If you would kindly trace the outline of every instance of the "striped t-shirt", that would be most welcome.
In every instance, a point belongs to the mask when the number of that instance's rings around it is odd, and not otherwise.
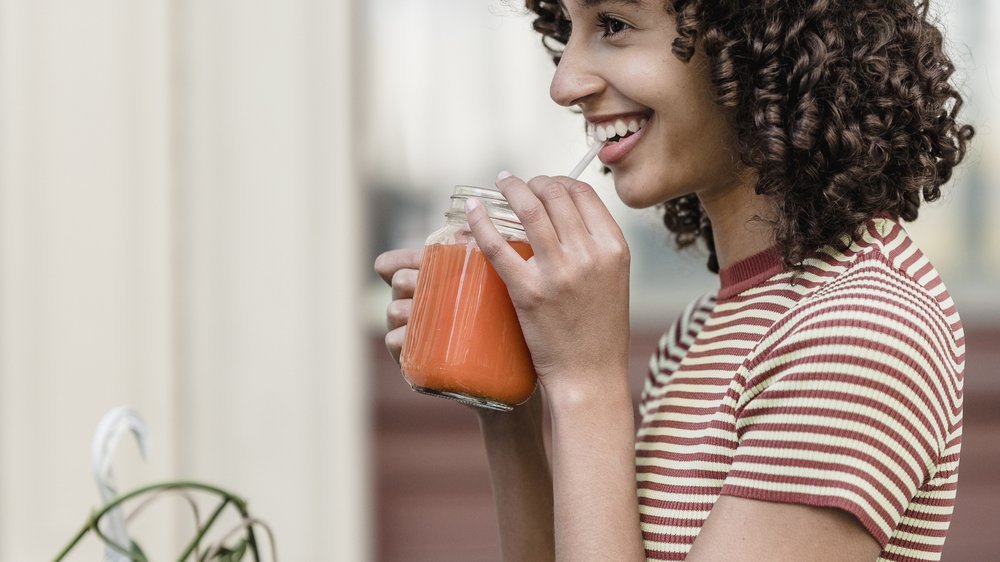
[[[955,306],[936,271],[896,221],[878,217],[866,225],[862,236],[845,251],[823,250],[804,262],[804,271],[784,271],[776,251],[760,253],[720,272],[721,289],[692,303],[663,337],[651,362],[640,405],[641,421],[637,436],[637,477],[641,519],[647,559],[683,560],[720,495],[842,509],[854,515],[882,546],[880,560],[939,560],[953,508],[957,482],[962,419],[962,389],[965,351],[963,330]]]

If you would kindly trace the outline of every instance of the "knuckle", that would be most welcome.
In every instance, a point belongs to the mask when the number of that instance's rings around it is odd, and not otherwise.
[[[550,176],[541,175],[531,178],[527,183],[533,190],[537,190],[541,185],[553,180]]]
[[[572,178],[565,187],[568,192],[574,195],[584,195],[595,192],[594,191],[593,187],[586,183]]]
[[[553,276],[551,280],[551,284],[556,293],[562,294],[571,289],[574,284],[574,276],[568,272],[564,271]]]
[[[528,310],[533,310],[537,309],[544,304],[546,300],[545,294],[538,286],[534,286],[525,289],[523,293],[523,307]]]
[[[525,206],[519,213],[519,218],[523,224],[535,224],[542,220],[545,216],[545,211],[543,206],[539,203],[532,203]]]
[[[389,327],[393,329],[406,324],[410,316],[412,300],[408,299],[394,300],[388,305],[386,314]]]
[[[544,193],[554,186],[559,186],[559,182],[550,176],[540,175],[529,180],[528,184],[532,191],[538,194]]]
[[[392,275],[391,284],[394,290],[401,291],[412,291],[415,287],[417,276],[418,274],[416,270],[408,269],[399,269]]]
[[[390,260],[391,262],[390,252],[383,252],[376,257],[374,264],[375,271],[382,277],[387,277],[391,272]]]
[[[561,184],[553,180],[549,180],[539,186],[537,192],[540,198],[547,200],[554,200],[564,196],[567,194],[566,188]]]
[[[490,241],[481,244],[480,249],[484,255],[491,261],[499,257],[503,251],[503,246],[501,242],[495,241]]]
[[[630,263],[630,250],[627,244],[623,241],[617,241],[612,245],[611,253],[619,262]]]
[[[601,248],[602,254],[607,256],[608,259],[616,263],[620,263],[623,261],[627,263],[630,259],[630,250],[627,243],[624,239],[616,238],[602,240]]]
[[[392,330],[387,333],[384,339],[385,345],[389,352],[398,364],[405,338],[406,328],[402,327],[397,329]]]
[[[418,269],[423,255],[423,248],[418,249],[395,249],[386,251],[378,255],[374,262],[374,268],[377,274],[387,283],[391,285],[392,279],[398,270],[405,269]]]

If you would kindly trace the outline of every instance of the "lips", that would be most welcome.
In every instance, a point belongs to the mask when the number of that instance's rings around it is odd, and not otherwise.
[[[607,142],[598,154],[598,158],[606,165],[613,165],[623,160],[631,151],[644,135],[646,129],[642,128],[637,132],[624,137],[620,140],[616,142]]]
[[[598,156],[605,165],[611,165],[621,161],[641,139],[648,123],[648,116],[640,114],[633,114],[599,119],[594,118],[588,127],[593,137],[599,142],[605,143]]]

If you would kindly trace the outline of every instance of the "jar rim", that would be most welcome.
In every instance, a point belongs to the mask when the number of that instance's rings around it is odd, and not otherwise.
[[[480,199],[484,199],[497,202],[509,206],[509,204],[504,196],[498,189],[490,187],[484,187],[460,184],[454,187],[453,198],[462,198],[475,197]]]
[[[523,227],[519,219],[510,206],[508,201],[498,189],[467,185],[456,185],[451,198],[453,202],[447,216],[455,216],[465,220],[464,201],[472,196],[481,202],[488,215],[498,226],[504,226],[523,233]]]

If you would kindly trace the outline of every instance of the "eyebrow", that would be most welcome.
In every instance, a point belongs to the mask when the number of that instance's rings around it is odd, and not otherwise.
[[[592,8],[607,4],[614,4],[628,6],[638,6],[642,4],[644,0],[576,0],[579,5],[584,8]],[[558,3],[565,13],[565,0],[558,0]]]
[[[605,4],[616,4],[630,6],[642,5],[642,0],[578,0],[579,4],[585,7],[590,8]]]

